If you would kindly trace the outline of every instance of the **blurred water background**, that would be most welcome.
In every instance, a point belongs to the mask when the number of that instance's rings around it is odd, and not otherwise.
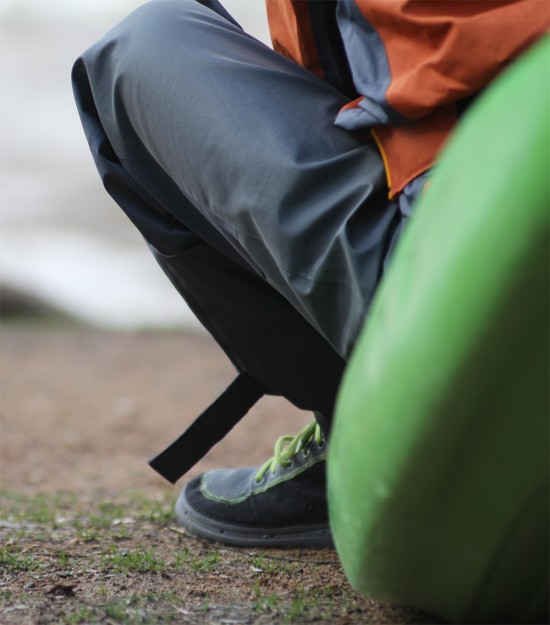
[[[103,189],[87,147],[73,101],[70,80],[71,66],[76,57],[115,23],[142,3],[127,0],[0,0],[0,280],[3,285],[34,296],[71,315],[103,327],[130,329],[150,327],[198,327],[198,323],[162,273],[138,233]],[[265,43],[269,43],[263,0],[225,0],[224,5],[247,31]]]

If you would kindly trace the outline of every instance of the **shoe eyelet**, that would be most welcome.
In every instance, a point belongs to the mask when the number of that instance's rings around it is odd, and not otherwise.
[[[311,451],[309,447],[305,447],[307,448],[302,449],[301,454],[304,459],[309,457]]]
[[[324,438],[320,443],[317,443],[316,441],[316,445],[317,449],[321,450],[325,449],[326,445],[326,442]]]
[[[285,472],[293,468],[294,466],[294,461],[289,461],[282,464],[278,465],[277,470],[271,474],[272,477],[276,477],[277,475]]]

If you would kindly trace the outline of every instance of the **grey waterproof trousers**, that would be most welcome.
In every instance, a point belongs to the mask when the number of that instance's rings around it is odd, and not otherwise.
[[[138,227],[168,276],[239,369],[258,375],[272,392],[284,395],[299,406],[329,412],[343,368],[361,328],[390,251],[407,216],[409,201],[388,200],[383,164],[376,146],[332,125],[340,108],[350,100],[328,83],[244,33],[217,1],[155,0],[137,9],[77,59],[72,73],[75,96],[89,144],[106,189]],[[299,397],[306,373],[313,370],[311,387],[323,397],[317,404]]]

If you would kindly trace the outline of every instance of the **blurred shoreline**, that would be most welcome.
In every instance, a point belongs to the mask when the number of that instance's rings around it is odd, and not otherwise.
[[[70,82],[71,66],[78,55],[128,12],[141,4],[124,0],[74,3],[62,0],[45,5],[37,0],[2,0],[0,7],[0,183],[3,192],[0,208],[0,283],[37,298],[69,315],[101,327],[127,329],[176,327],[198,328],[197,320],[163,274],[139,234],[104,191],[90,156],[73,100]],[[224,4],[248,31],[265,41],[268,33],[263,18],[264,4],[255,0],[230,0]]]

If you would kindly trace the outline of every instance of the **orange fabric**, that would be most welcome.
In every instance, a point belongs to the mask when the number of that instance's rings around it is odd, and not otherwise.
[[[349,103],[342,107],[342,111],[350,109],[359,108],[359,103],[363,98],[363,96],[361,96],[349,102]]]
[[[457,118],[452,102],[479,92],[509,63],[546,31],[550,25],[550,3],[538,0],[487,1],[477,0],[441,0],[436,3],[413,0],[357,0],[358,6],[384,42],[391,74],[391,82],[386,94],[387,103],[403,115],[418,120],[413,126],[377,127],[373,133],[384,156],[391,198],[398,193],[414,178],[434,165],[441,148],[454,126]]]
[[[436,157],[449,135],[457,120],[456,108],[453,104],[438,109],[431,114],[411,126],[403,127],[377,126],[371,132],[382,154],[386,171],[390,199],[402,190],[405,186],[415,178],[433,166]]]
[[[318,57],[316,45],[313,36],[308,10],[308,3],[301,0],[266,0],[266,5],[269,28],[274,50],[293,60],[322,78],[324,74]]]
[[[433,165],[441,148],[457,121],[454,102],[476,94],[484,88],[515,58],[550,28],[550,0],[343,0],[354,3],[379,36],[386,54],[390,75],[390,82],[383,102],[376,102],[383,108],[387,106],[415,123],[408,126],[378,126],[371,130],[384,159],[391,197],[402,190],[406,184]],[[301,0],[266,0],[270,28],[275,49],[321,76],[323,72],[316,51],[308,10],[309,1]],[[358,108],[361,97],[347,105],[342,110]]]
[[[546,31],[550,26],[550,2],[546,0],[355,0],[359,9],[381,38],[385,48],[391,73],[391,82],[386,94],[386,100],[394,109],[410,119],[419,119],[438,107],[460,99],[480,91],[509,63]]]

